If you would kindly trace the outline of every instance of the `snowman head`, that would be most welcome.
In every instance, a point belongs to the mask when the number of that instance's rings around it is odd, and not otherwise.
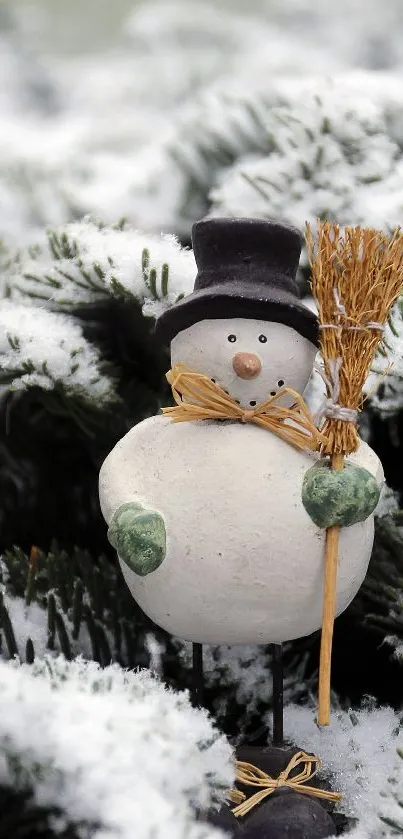
[[[193,247],[198,270],[193,292],[162,313],[156,324],[156,332],[161,342],[171,345],[171,364],[181,363],[214,379],[244,407],[253,407],[273,395],[284,385],[302,393],[309,380],[317,350],[319,331],[317,317],[301,302],[295,278],[301,250],[301,235],[297,230],[281,223],[259,219],[233,219],[211,218],[196,223],[192,230]],[[283,396],[284,404],[290,404],[290,398]]]
[[[244,407],[254,407],[276,393],[285,386],[303,393],[311,374],[317,349],[315,345],[292,328],[282,323],[244,318],[221,318],[201,321],[178,333],[171,342],[171,365],[181,363],[198,372],[206,374],[225,390]],[[284,396],[281,404],[292,404],[292,398]]]

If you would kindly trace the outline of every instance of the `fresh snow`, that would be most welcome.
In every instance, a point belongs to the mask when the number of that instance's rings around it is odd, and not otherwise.
[[[353,9],[347,0],[317,4],[310,0],[285,4],[256,0],[252,3],[216,3],[197,0],[152,0],[139,4],[127,3],[126,14],[110,8],[97,16],[97,32],[77,2],[62,7],[64,47],[57,47],[62,28],[50,2],[5,1],[3,14],[2,50],[0,152],[0,235],[16,246],[35,239],[47,225],[59,225],[90,212],[110,223],[125,215],[140,230],[188,233],[195,216],[209,209],[208,191],[221,183],[225,170],[243,156],[258,151],[263,158],[272,150],[264,146],[265,124],[271,121],[271,108],[287,107],[290,99],[304,108],[303,84],[310,77],[317,88],[341,77],[350,89],[353,108],[361,113],[362,102],[374,101],[385,117],[371,151],[371,169],[377,177],[382,167],[379,155],[385,154],[386,172],[366,190],[374,198],[365,206],[365,195],[357,195],[357,209],[387,224],[401,204],[401,176],[397,165],[395,178],[388,177],[391,149],[396,142],[401,156],[402,102],[400,75],[403,53],[399,36],[400,0],[390,0],[386,7],[380,0],[358,0]],[[327,105],[337,124],[344,115],[330,94]],[[338,210],[340,198],[336,181],[328,191]],[[351,164],[336,171],[341,180],[352,177]],[[83,40],[82,30],[87,33],[87,48],[77,49],[76,44]],[[97,53],[96,43],[102,32],[103,50]],[[309,142],[300,149],[303,157],[309,153]],[[108,48],[108,26],[115,38]],[[305,205],[314,209],[315,202],[307,196]],[[320,187],[317,206],[323,206]],[[290,148],[289,165],[294,166]],[[290,190],[288,204],[294,200]]]
[[[393,308],[389,322],[386,326],[384,335],[385,355],[378,354],[372,368],[372,372],[366,384],[366,392],[372,406],[383,418],[392,417],[398,413],[401,408],[403,400],[403,296]]]
[[[96,0],[55,4],[52,0],[5,0],[0,9],[0,236],[8,250],[0,283],[0,396],[32,387],[62,389],[66,395],[104,405],[111,399],[114,384],[102,370],[100,352],[87,341],[78,322],[66,314],[75,308],[122,295],[152,318],[192,288],[196,268],[192,251],[180,247],[177,237],[189,244],[191,223],[205,214],[276,216],[301,226],[319,213],[346,223],[372,224],[388,229],[403,219],[403,40],[401,36],[401,0],[322,0],[248,0],[247,11],[243,0],[153,0],[100,5]],[[14,785],[13,769],[21,762],[31,776],[37,802],[60,806],[66,820],[98,821],[93,837],[107,839],[213,839],[219,832],[195,821],[193,805],[206,806],[232,781],[231,750],[203,713],[191,709],[187,696],[168,692],[149,673],[125,673],[116,666],[101,671],[94,663],[41,659],[31,668],[0,662],[2,782]],[[288,706],[285,729],[298,745],[317,752],[345,797],[341,808],[359,821],[349,839],[388,839],[396,834],[388,820],[402,833],[403,763],[396,749],[403,748],[398,716],[389,709],[335,711],[331,727],[318,730],[313,707]],[[270,658],[265,648],[206,648],[206,683],[224,698],[215,711],[225,713],[225,688],[232,685],[237,701],[252,714],[271,699]],[[393,422],[403,403],[403,317],[398,306],[386,335],[388,360],[378,356],[366,386],[371,408]],[[44,656],[45,613],[7,596],[6,601],[23,652],[25,639],[31,635],[38,655]],[[76,254],[54,259],[46,238],[47,227],[78,245]],[[286,684],[287,698],[306,692],[303,663]],[[152,671],[160,673],[163,651],[151,636],[147,641]],[[306,396],[313,410],[324,392],[320,378],[313,376]],[[386,487],[376,514],[383,515],[396,506],[396,497]],[[162,292],[162,268],[169,265],[167,295]],[[178,644],[178,653],[189,663],[189,646]],[[111,226],[124,216],[129,220],[123,229]],[[84,635],[76,649],[88,654]],[[153,267],[156,274],[155,291],[148,280]],[[144,268],[144,251],[149,251],[149,265]],[[37,764],[45,769],[38,779]]]
[[[57,314],[30,306],[22,306],[7,300],[1,300],[0,305],[0,395],[10,391],[21,391],[34,387],[49,391],[59,386],[69,396],[74,396],[87,401],[95,401],[106,404],[110,401],[112,394],[112,382],[100,369],[101,362],[98,351],[84,338],[80,326],[71,318],[62,314]]]
[[[204,677],[207,688],[214,689],[214,712],[219,718],[228,712],[228,694],[240,707],[245,709],[244,719],[240,725],[239,738],[243,737],[242,727],[265,706],[270,705],[272,698],[271,654],[269,646],[259,645],[221,645],[217,646],[203,645],[203,659]],[[304,656],[295,656],[294,660],[284,670],[284,693],[285,701],[296,701],[307,692],[306,661]],[[190,643],[175,639],[178,654],[184,663],[190,667],[192,659],[192,647]]]
[[[232,750],[223,736],[219,734],[205,712],[192,708],[188,695],[167,690],[149,671],[129,673],[115,664],[103,670],[93,662],[71,661],[46,657],[30,666],[0,662],[0,693],[2,709],[0,731],[3,759],[0,763],[1,784],[32,787],[36,803],[61,809],[61,824],[92,824],[92,839],[131,839],[134,833],[140,839],[218,839],[222,833],[195,820],[194,808],[205,808],[224,799],[226,790],[233,784]],[[298,746],[319,756],[333,787],[344,795],[339,810],[360,825],[347,834],[352,839],[374,839],[396,835],[384,819],[401,823],[400,801],[403,785],[402,737],[399,716],[389,708],[375,708],[369,703],[360,710],[333,710],[331,727],[317,728],[314,706],[287,705],[285,719],[286,737]]]
[[[69,255],[55,258],[49,245],[32,247],[18,253],[14,261],[10,262],[6,274],[7,287],[13,299],[57,309],[70,309],[78,305],[93,303],[111,296],[126,294],[142,304],[145,315],[152,315],[192,290],[196,269],[192,251],[181,247],[175,236],[166,234],[145,235],[127,225],[123,227],[103,227],[89,217],[77,222],[73,222],[54,229],[54,233],[59,242],[65,237],[71,248]],[[163,265],[168,265],[167,294],[162,284]],[[151,287],[150,273],[156,271],[155,290]],[[147,252],[147,266],[144,265],[144,252]]]
[[[267,111],[265,123],[266,141],[264,154],[241,156],[232,167],[222,172],[218,185],[211,191],[212,207],[211,214],[225,216],[229,214],[257,217],[280,217],[303,229],[305,221],[315,221],[318,216],[331,218],[342,224],[360,223],[374,226],[395,225],[400,221],[403,205],[403,184],[400,148],[388,123],[385,102],[378,102],[372,90],[363,88],[360,99],[345,79],[336,80],[320,79],[302,96],[299,87],[292,89]]]
[[[206,712],[192,708],[187,694],[170,691],[147,671],[128,672],[115,665],[102,669],[93,662],[45,658],[31,666],[0,662],[0,699],[1,703],[0,738],[2,757],[0,764],[0,781],[2,785],[32,787],[37,805],[61,808],[60,826],[70,823],[81,824],[82,836],[87,835],[84,825],[92,825],[91,839],[197,839],[220,839],[222,832],[196,821],[195,808],[206,809],[224,799],[226,789],[232,785],[234,773],[232,750],[225,738],[214,727]]]
[[[402,811],[398,801],[402,801],[403,779],[403,758],[399,756],[398,749],[403,750],[403,740],[400,717],[390,708],[367,708],[351,711],[333,711],[330,727],[317,727],[314,708],[291,706],[286,712],[286,736],[301,748],[321,757],[324,769],[332,778],[332,788],[342,793],[343,799],[339,807],[344,814],[359,821],[359,828],[346,834],[351,839],[379,839],[398,835],[382,819],[391,819],[402,825]]]
[[[47,646],[48,636],[48,614],[46,609],[35,602],[27,604],[22,597],[14,596],[7,592],[7,587],[3,585],[0,589],[3,597],[3,602],[11,621],[20,660],[24,662],[27,640],[32,640],[36,659],[41,660],[45,656],[58,656],[61,652],[59,639],[56,633],[54,641],[54,650],[50,653]],[[64,623],[73,657],[79,656],[88,661],[92,658],[92,648],[90,636],[85,622],[81,623],[78,640],[72,637],[72,625],[67,616],[63,615]],[[9,657],[9,651],[5,642],[0,656],[6,661]],[[5,566],[1,559],[0,564],[3,580],[5,575]]]

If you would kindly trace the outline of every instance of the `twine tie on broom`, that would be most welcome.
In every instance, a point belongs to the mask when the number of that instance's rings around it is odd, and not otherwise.
[[[231,811],[238,818],[246,815],[256,806],[281,787],[287,787],[296,792],[335,802],[340,801],[342,794],[305,785],[307,781],[311,780],[321,767],[322,763],[318,757],[300,751],[292,757],[284,771],[282,771],[277,779],[272,777],[254,765],[241,761],[236,761],[236,781],[246,786],[257,787],[261,789],[249,798],[244,793],[237,790],[230,790],[230,800],[238,805]],[[299,766],[303,767],[298,773],[291,777],[291,772]]]
[[[340,332],[344,329],[351,331],[379,330],[382,334],[384,331],[384,324],[376,321],[369,321],[366,323],[353,325],[348,317],[345,306],[340,297],[339,291],[335,286],[332,290],[335,306],[335,314],[337,319],[337,323],[319,323],[319,330],[329,329],[333,329]]]
[[[315,369],[321,376],[327,388],[327,394],[314,418],[315,424],[320,428],[324,419],[340,420],[346,422],[357,423],[359,410],[340,405],[338,401],[340,394],[340,373],[343,361],[340,355],[338,358],[327,358],[328,376],[320,365],[315,364]],[[384,333],[384,325],[376,321],[369,321],[360,325],[352,324],[340,295],[338,288],[333,287],[332,291],[334,300],[334,311],[336,322],[332,323],[319,323],[319,330],[332,329],[336,330],[341,338],[343,330],[358,332],[376,330]]]
[[[315,424],[320,428],[325,418],[328,419],[340,420],[346,422],[357,423],[358,413],[357,409],[345,407],[339,404],[340,388],[340,372],[342,364],[342,357],[328,360],[328,367],[329,375],[327,376],[323,368],[316,364],[314,369],[320,374],[326,386],[328,395],[324,397],[323,401],[314,418]]]
[[[246,409],[239,405],[237,401],[206,375],[197,372],[181,364],[177,364],[165,375],[171,387],[176,406],[162,408],[163,414],[171,418],[173,422],[209,419],[230,419],[253,423],[272,432],[296,448],[317,451],[319,447],[326,443],[325,435],[315,427],[313,418],[301,395],[291,388],[283,387],[275,395],[252,409]],[[278,403],[284,395],[291,396],[295,404],[289,408]]]

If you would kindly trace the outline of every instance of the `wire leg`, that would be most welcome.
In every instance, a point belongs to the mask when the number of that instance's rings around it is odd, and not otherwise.
[[[272,656],[272,667],[273,689],[273,745],[279,747],[283,746],[284,740],[283,720],[284,712],[283,677],[283,669],[282,644],[271,644]]]
[[[193,677],[192,696],[192,702],[195,707],[203,707],[204,691],[203,660],[203,645],[200,643],[193,643],[193,662],[192,673]]]

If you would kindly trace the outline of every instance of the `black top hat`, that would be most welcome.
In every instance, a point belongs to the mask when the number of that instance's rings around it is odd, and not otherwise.
[[[280,223],[257,219],[235,219],[213,218],[194,223],[192,230],[192,241],[198,271],[193,292],[164,312],[156,322],[156,332],[160,340],[167,344],[181,331],[200,321],[208,319],[241,317],[278,322],[291,327],[314,344],[318,346],[318,321],[314,313],[301,303],[295,278],[301,250],[301,236],[298,230]]]

